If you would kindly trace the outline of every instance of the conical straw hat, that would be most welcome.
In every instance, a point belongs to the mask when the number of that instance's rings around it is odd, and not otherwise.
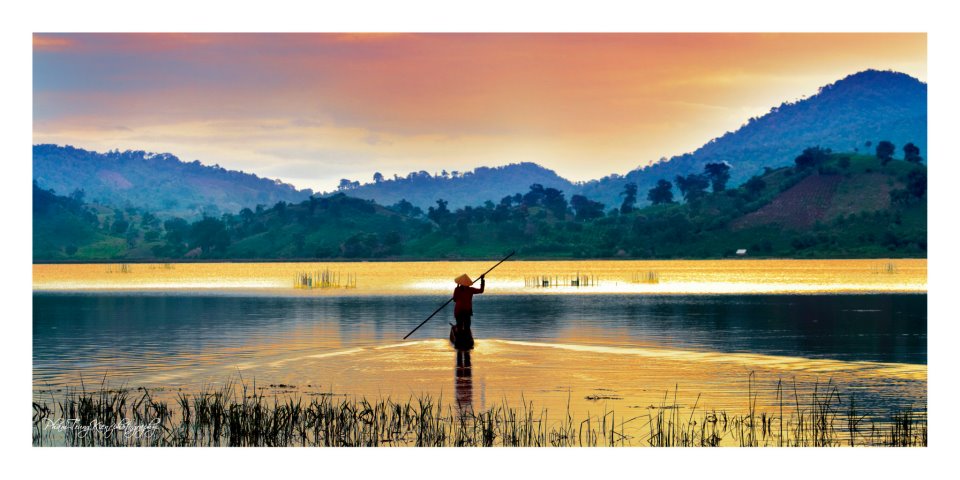
[[[470,286],[474,283],[467,274],[463,274],[459,276],[453,281],[458,284],[464,286]]]

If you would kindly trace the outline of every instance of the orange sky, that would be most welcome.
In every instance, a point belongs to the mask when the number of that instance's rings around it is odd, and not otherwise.
[[[525,161],[537,162],[575,181],[628,171],[662,157],[685,153],[781,103],[816,93],[818,87],[867,68],[899,70],[926,81],[926,34],[847,34],[41,34],[34,34],[34,143],[70,144],[95,150],[132,149],[173,153],[182,158],[282,179],[305,189],[332,190],[341,177],[369,181],[375,170],[389,176],[416,170],[460,170]]]

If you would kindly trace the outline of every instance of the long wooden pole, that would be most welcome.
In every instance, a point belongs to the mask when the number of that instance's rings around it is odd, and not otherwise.
[[[429,316],[409,333],[403,337],[404,341],[406,339],[426,323],[449,304],[454,298],[450,298],[443,304],[438,308]],[[517,252],[512,251],[505,257],[492,267],[482,274],[477,278],[482,278],[491,271],[508,259],[513,256]]]

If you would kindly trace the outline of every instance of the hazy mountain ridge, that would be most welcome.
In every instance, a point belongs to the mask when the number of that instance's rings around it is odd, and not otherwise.
[[[453,208],[499,201],[505,196],[526,192],[532,183],[561,190],[568,200],[578,194],[603,203],[608,210],[620,206],[625,183],[637,183],[640,204],[646,204],[646,193],[659,179],[674,180],[675,176],[701,172],[707,162],[728,162],[731,166],[731,188],[769,167],[789,166],[805,147],[818,145],[838,151],[857,151],[870,154],[881,139],[895,143],[900,158],[902,145],[912,141],[926,154],[926,84],[906,74],[868,69],[821,88],[815,96],[772,108],[768,114],[750,120],[739,129],[711,140],[695,151],[621,175],[613,175],[587,182],[573,183],[549,169],[530,162],[496,167],[481,167],[465,173],[431,175],[426,170],[365,183],[347,181],[339,191],[357,198],[369,199],[388,207],[403,199],[425,210],[442,198]],[[163,217],[196,218],[205,213],[214,216],[260,205],[271,206],[278,201],[297,202],[313,194],[309,189],[300,191],[280,181],[193,162],[186,163],[169,154],[152,155],[141,151],[98,153],[70,147],[39,145],[34,147],[34,178],[41,186],[65,195],[78,188],[84,189],[88,200],[118,207],[133,206],[148,209]]]
[[[459,174],[455,177],[451,174],[433,176],[424,171],[412,173],[406,176],[363,185],[343,190],[353,197],[373,200],[382,205],[392,205],[401,200],[405,200],[424,209],[434,205],[437,199],[446,200],[451,208],[458,208],[469,205],[479,205],[488,200],[497,203],[504,196],[526,191],[531,184],[537,184],[567,192],[575,190],[575,185],[552,170],[530,162],[494,167],[481,167]]]
[[[674,180],[675,176],[701,172],[707,162],[726,162],[732,165],[730,186],[736,186],[765,168],[790,165],[805,147],[817,145],[837,151],[859,151],[870,154],[880,140],[892,141],[899,148],[911,141],[925,153],[927,136],[926,117],[927,85],[908,75],[889,71],[866,70],[849,76],[821,88],[816,95],[790,103],[785,102],[759,117],[752,118],[740,128],[709,141],[694,152],[677,156],[665,161],[631,171],[624,175],[612,175],[588,182],[574,183],[560,177],[553,171],[536,164],[509,165],[455,178],[431,177],[426,172],[345,189],[350,195],[373,200],[383,204],[391,204],[403,198],[424,209],[441,199],[448,201],[452,207],[481,204],[485,200],[496,202],[504,196],[526,191],[527,186],[536,183],[561,190],[569,197],[579,194],[604,203],[608,209],[619,206],[625,183],[633,182],[639,186],[641,203],[645,203],[645,193],[660,179]],[[525,186],[516,175],[518,171],[529,178]],[[501,175],[498,181],[489,175]]]
[[[184,162],[169,153],[157,154],[140,151],[116,151],[100,153],[72,147],[44,144],[33,147],[33,179],[42,187],[65,195],[79,189],[84,191],[86,200],[111,206],[144,208],[164,217],[198,218],[204,214],[218,216],[223,213],[235,213],[245,207],[252,207],[258,204],[272,205],[278,201],[301,201],[314,193],[310,190],[298,190],[292,185],[240,171],[226,170],[218,165],[206,166],[197,161]]]
[[[887,140],[896,144],[898,157],[902,156],[901,147],[910,141],[926,153],[927,139],[927,85],[908,75],[896,72],[868,70],[851,75],[832,84],[822,87],[816,95],[791,103],[784,103],[762,116],[753,118],[737,130],[711,140],[692,153],[676,156],[666,161],[634,170],[622,176],[612,176],[585,184],[579,193],[608,204],[615,202],[625,183],[635,182],[643,193],[661,179],[673,180],[675,176],[701,172],[707,162],[727,162],[731,164],[731,185],[736,186],[764,169],[790,165],[805,147],[817,145],[837,151],[859,151],[870,154],[880,140]]]

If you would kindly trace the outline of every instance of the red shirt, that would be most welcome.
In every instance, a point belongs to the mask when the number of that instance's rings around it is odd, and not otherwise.
[[[484,290],[484,283],[481,281],[481,288],[478,289],[470,287],[460,286],[456,287],[454,291],[453,298],[455,303],[454,312],[455,314],[468,311],[472,311],[472,296],[475,294],[482,294]]]

